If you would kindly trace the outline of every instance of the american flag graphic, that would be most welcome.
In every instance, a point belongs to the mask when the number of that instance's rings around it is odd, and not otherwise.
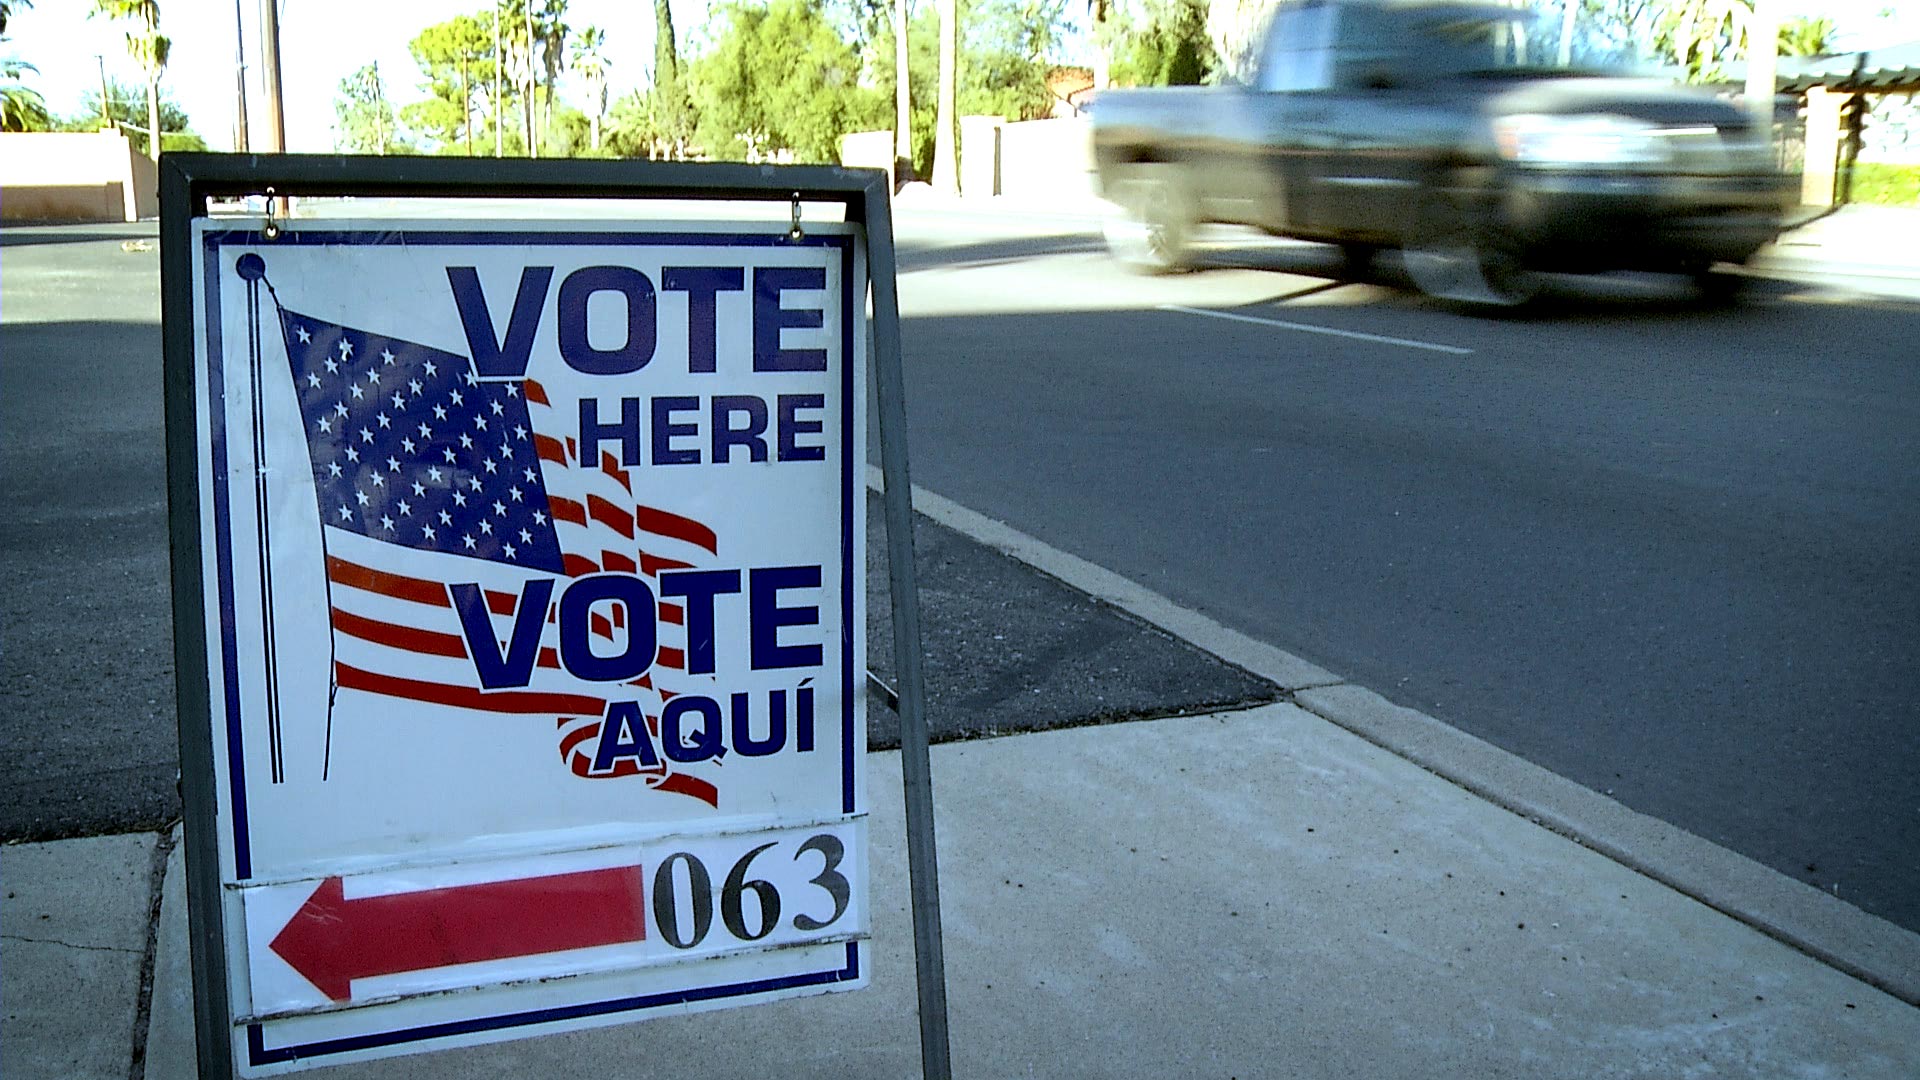
[[[701,565],[717,553],[718,537],[706,524],[636,502],[631,476],[610,453],[585,463],[541,383],[530,379],[480,380],[466,357],[281,309],[279,317],[301,412],[322,528],[332,634],[334,688],[447,707],[554,719],[562,767],[583,778],[641,777],[648,786],[718,805],[719,792],[709,781],[623,756],[600,771],[592,766],[608,701],[637,701],[657,743],[660,708],[674,693],[655,678],[684,670],[684,613],[678,605],[657,604],[658,653],[650,671],[627,684],[584,683],[561,666],[553,610],[541,615],[542,636],[533,678],[523,689],[483,689],[448,586],[475,582],[499,627],[513,625],[527,581],[615,571],[642,575],[657,592],[660,571]],[[591,618],[591,633],[617,653],[631,629],[621,606]]]

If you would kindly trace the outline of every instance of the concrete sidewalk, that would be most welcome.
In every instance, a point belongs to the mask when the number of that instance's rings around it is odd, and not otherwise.
[[[1243,712],[1078,729],[940,746],[934,753],[955,1075],[966,1077],[1912,1077],[1920,1073],[1920,1012],[1572,841],[1554,834],[1290,704]],[[165,861],[164,904],[151,924],[147,888],[159,838],[134,835],[5,848],[5,1021],[0,1070],[9,1080],[192,1076],[191,998],[179,847]],[[337,1068],[333,1076],[432,1078],[533,1076],[908,1077],[919,1069],[898,756],[877,753],[870,762],[875,984],[864,992]],[[141,971],[153,932],[151,1014],[138,1015]]]

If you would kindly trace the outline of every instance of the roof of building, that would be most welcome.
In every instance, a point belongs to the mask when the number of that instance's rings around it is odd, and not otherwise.
[[[1910,92],[1920,90],[1920,40],[1874,50],[1815,57],[1781,57],[1778,61],[1778,87],[1781,92],[1800,92],[1814,86],[1824,86],[1831,90],[1848,91]]]

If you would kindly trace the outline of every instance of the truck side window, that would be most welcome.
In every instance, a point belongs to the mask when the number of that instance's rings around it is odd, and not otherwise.
[[[1333,6],[1321,0],[1309,0],[1305,3],[1285,5],[1278,10],[1269,26],[1255,88],[1264,91],[1295,91],[1327,88],[1330,78],[1328,49],[1333,23]]]
[[[1353,5],[1342,9],[1334,53],[1333,86],[1350,90],[1377,89],[1398,84],[1409,75],[1405,47],[1402,43],[1406,28],[1389,20],[1382,10],[1369,6]]]

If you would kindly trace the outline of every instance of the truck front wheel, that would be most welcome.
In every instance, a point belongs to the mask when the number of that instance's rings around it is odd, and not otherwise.
[[[1403,266],[1415,285],[1426,295],[1456,302],[1493,307],[1512,307],[1527,303],[1540,291],[1540,277],[1517,258],[1486,213],[1476,211],[1471,201],[1447,186],[1437,185],[1422,198],[1402,251]]]
[[[1143,273],[1169,273],[1191,267],[1191,245],[1196,222],[1192,201],[1175,166],[1162,163],[1143,163],[1119,167],[1108,187],[1108,198],[1117,208],[1108,214],[1104,226],[1105,239],[1112,255],[1127,268]]]

